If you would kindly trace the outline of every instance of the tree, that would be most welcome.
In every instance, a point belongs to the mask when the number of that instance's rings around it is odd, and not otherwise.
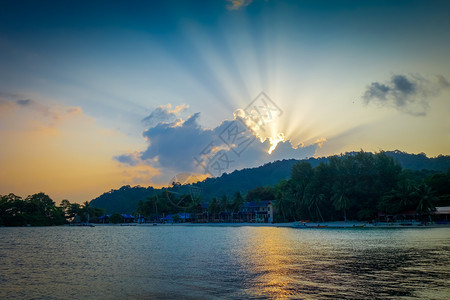
[[[222,219],[222,215],[224,215],[228,216],[228,213],[229,203],[226,195],[223,195],[220,200],[219,204],[220,210],[220,218]],[[221,221],[225,221],[226,220],[221,220]],[[229,221],[228,219],[227,221]]]
[[[22,226],[26,225],[41,226],[57,225],[64,224],[66,221],[64,217],[64,212],[62,208],[56,207],[54,202],[48,195],[41,193],[30,195],[24,199],[11,193],[11,194],[0,197],[0,224],[7,226]]]
[[[275,197],[276,201],[275,201],[274,205],[279,214],[274,216],[278,221],[285,222],[295,220],[295,201],[293,197],[292,185],[290,180],[282,180],[274,186]]]
[[[257,187],[253,189],[249,190],[246,196],[246,201],[248,202],[255,201],[274,200],[275,198],[274,191],[272,187],[268,186],[264,187]]]
[[[377,208],[386,213],[395,214],[408,209],[413,209],[415,193],[412,183],[408,180],[403,180],[398,183],[396,188],[387,193],[381,197]]]
[[[89,201],[85,201],[82,205],[81,207],[81,211],[83,214],[83,220],[87,222],[88,224],[90,221],[90,219],[93,214],[93,207],[91,206],[90,205]]]
[[[124,222],[123,221],[123,217],[122,215],[118,213],[115,213],[111,215],[109,219],[110,223],[116,224]]]
[[[145,215],[144,206],[144,202],[141,200],[139,200],[137,206],[137,211],[136,209],[137,214],[143,216],[147,216]]]
[[[213,198],[209,205],[208,209],[209,215],[210,217],[211,215],[214,220],[215,218],[215,217],[220,211],[220,207],[218,203],[217,198]]]
[[[291,178],[295,191],[297,198],[301,201],[304,195],[305,190],[310,181],[312,176],[313,176],[313,170],[309,162],[301,161],[299,162],[293,166],[291,174]]]
[[[334,198],[333,204],[336,209],[339,210],[343,210],[344,216],[344,221],[347,222],[346,210],[349,208],[350,203],[350,199],[343,193],[339,194],[336,194]]]
[[[71,203],[68,212],[69,217],[73,219],[72,220],[79,216],[81,217],[82,213],[82,209],[80,204],[78,203]]]
[[[231,205],[231,208],[233,212],[237,212],[241,210],[245,201],[242,195],[238,190],[234,195],[233,198]]]
[[[344,221],[347,221],[347,211],[350,207],[352,203],[350,196],[352,191],[355,187],[355,180],[359,173],[357,169],[357,160],[353,157],[348,156],[338,158],[336,157],[332,160],[330,160],[330,164],[334,171],[334,178],[332,188],[332,192],[331,199],[334,206],[336,210],[343,210],[344,217]]]
[[[66,199],[65,199],[61,201],[60,208],[63,212],[66,221],[72,221],[76,216],[80,215],[81,211],[81,207],[80,204],[76,203],[70,203],[70,201]]]
[[[433,203],[438,199],[436,198],[435,193],[430,187],[425,184],[420,184],[416,189],[415,194],[417,197],[417,204],[416,211],[420,216],[425,215],[430,213],[431,212],[436,210],[434,205]]]
[[[310,198],[305,198],[305,193],[313,175],[313,170],[310,164],[304,161],[300,161],[293,166],[291,174],[291,183],[293,198],[295,199],[293,203],[293,208],[295,212],[302,212],[302,206],[306,206],[308,210],[310,217],[311,215],[310,210],[311,206],[307,203]],[[294,214],[294,220],[297,218]]]
[[[437,197],[435,201],[435,206],[450,206],[450,167],[447,173],[442,173],[434,174],[425,179],[425,183],[433,190],[434,190]]]
[[[64,211],[60,208],[55,206],[54,201],[47,195],[43,193],[39,193],[28,196],[25,200],[25,207],[24,216],[28,223],[27,224],[42,226],[55,225],[62,224],[65,222]]]
[[[25,204],[21,197],[11,193],[0,197],[0,211],[1,225],[10,226],[21,226],[26,225],[26,221],[23,215],[24,213],[24,208]]]
[[[28,196],[24,201],[28,202],[30,209],[32,206],[32,209],[37,209],[40,214],[45,217],[50,219],[54,216],[53,215],[55,208],[55,204],[53,200],[47,195],[43,193],[39,193]]]

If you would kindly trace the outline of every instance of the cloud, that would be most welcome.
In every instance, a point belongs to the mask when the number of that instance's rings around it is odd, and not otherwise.
[[[148,116],[141,121],[148,126],[154,126],[160,123],[169,123],[173,122],[177,119],[179,115],[181,115],[186,112],[189,107],[188,105],[182,105],[176,106],[172,109],[172,104],[168,104],[164,106],[159,106]]]
[[[131,154],[125,154],[119,155],[114,157],[114,159],[123,164],[133,166],[137,166],[140,162],[139,153],[137,152],[135,152]]]
[[[243,7],[245,7],[249,5],[254,1],[252,0],[227,0],[228,3],[227,8],[230,10],[237,10]]]
[[[441,75],[437,75],[436,78],[437,76],[438,83],[440,87],[445,88],[446,88],[450,87],[450,83],[445,77]]]
[[[417,116],[425,116],[430,106],[430,99],[434,97],[439,93],[441,89],[446,88],[450,86],[449,82],[441,75],[437,75],[437,80],[428,80],[418,75],[404,76],[406,75],[393,75],[389,81],[384,83],[376,82],[371,83],[366,89],[363,95],[363,99],[366,104],[373,103],[381,107],[385,106],[392,107],[402,112]]]
[[[25,99],[27,100],[18,100],[15,102],[19,105],[23,106],[27,106],[31,104],[32,104],[33,101],[29,99]]]
[[[83,114],[80,107],[71,107],[59,105],[54,105],[44,104],[43,102],[30,99],[19,98],[17,95],[1,94],[0,92],[0,115],[2,119],[0,122],[0,126],[14,126],[10,129],[23,129],[27,128],[28,130],[47,128],[55,128],[63,121],[73,116],[79,115]]]
[[[148,143],[146,149],[129,154],[123,154],[113,157],[116,161],[129,166],[147,165],[160,170],[160,174],[152,180],[156,183],[167,183],[175,174],[184,173],[208,174],[215,177],[237,169],[260,166],[265,163],[280,159],[296,158],[298,159],[313,156],[318,148],[324,143],[325,139],[320,139],[311,145],[292,145],[290,141],[281,134],[276,135],[272,138],[263,138],[247,127],[245,118],[236,113],[233,120],[224,120],[214,128],[208,129],[199,125],[200,113],[194,113],[185,119],[180,116],[185,110],[170,111],[172,107],[168,105],[159,107],[146,118],[155,120],[157,115],[160,123],[148,127],[142,134]],[[270,156],[268,152],[269,148],[273,150]],[[278,146],[273,146],[276,138]]]
[[[146,150],[142,152],[140,158],[144,160],[148,160],[157,161],[159,167],[171,169],[177,169],[184,172],[191,171],[195,169],[193,157],[201,151],[201,147],[206,146],[212,138],[213,134],[211,130],[201,128],[197,122],[200,113],[192,114],[186,121],[180,119],[172,123],[161,123],[144,131],[143,136],[148,140],[150,144]]]

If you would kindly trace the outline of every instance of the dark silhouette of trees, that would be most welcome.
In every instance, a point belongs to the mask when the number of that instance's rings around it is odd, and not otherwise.
[[[2,196],[0,196],[0,225],[7,226],[24,226],[26,225],[39,226],[60,225],[65,223],[66,221],[63,208],[55,206],[54,201],[47,195],[43,193],[39,193],[28,196],[24,199],[13,194]]]
[[[425,184],[422,184],[417,187],[416,186],[415,195],[417,198],[417,202],[416,211],[421,215],[425,215],[436,210],[434,204],[438,199],[435,194],[435,192],[429,186]]]
[[[434,210],[437,204],[448,203],[449,193],[450,172],[437,174],[424,171],[403,170],[399,163],[382,151],[375,154],[365,152],[361,150],[360,152],[330,157],[327,162],[323,162],[313,168],[307,161],[301,161],[294,165],[289,179],[283,180],[273,186],[275,197],[276,221],[294,221],[299,219],[320,221],[327,220],[345,220],[349,219],[368,220],[375,219],[379,211],[389,214],[395,214],[414,209],[419,217],[428,214]],[[248,191],[247,199],[260,192],[261,188]]]
[[[0,226],[40,226],[61,225],[73,221],[86,221],[88,212],[91,218],[95,218],[105,214],[102,209],[91,207],[87,201],[82,206],[77,203],[71,203],[67,200],[62,200],[60,206],[56,206],[54,201],[50,197],[44,193],[39,193],[28,196],[24,199],[11,193],[10,195],[0,196]]]

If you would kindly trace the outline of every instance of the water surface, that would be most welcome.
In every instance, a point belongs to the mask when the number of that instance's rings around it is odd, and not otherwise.
[[[450,228],[362,229],[298,229],[269,227],[145,226],[127,227],[113,226],[93,227],[0,228],[0,299],[100,299],[124,299],[181,298],[188,299],[241,298],[264,299],[269,298],[334,299],[338,298],[355,299],[379,298],[432,299],[450,299]]]

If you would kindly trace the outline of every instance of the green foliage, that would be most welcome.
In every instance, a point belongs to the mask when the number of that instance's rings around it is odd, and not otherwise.
[[[317,221],[350,219],[369,220],[376,218],[378,211],[390,214],[395,214],[408,210],[416,210],[417,214],[424,215],[434,210],[435,204],[449,198],[448,185],[450,173],[429,175],[429,171],[402,170],[401,165],[385,152],[373,154],[362,151],[356,153],[330,157],[327,162],[323,162],[313,168],[306,160],[299,162],[293,166],[291,177],[274,185],[273,189],[275,194],[276,222],[292,221],[300,219],[308,219]],[[255,194],[257,189],[249,191],[249,195]],[[425,185],[424,181],[430,184]],[[435,186],[436,190],[430,187]]]
[[[43,193],[38,193],[28,196],[24,199],[13,194],[0,196],[0,225],[5,226],[24,226],[28,225],[35,226],[41,226],[60,225],[65,224],[76,219],[80,221],[88,221],[88,213],[91,219],[104,215],[104,210],[92,207],[86,202],[82,205],[75,203],[71,203],[67,200],[62,200],[60,206],[56,206],[53,200],[47,195]]]
[[[417,206],[416,207],[416,211],[420,214],[427,214],[431,212],[436,210],[434,204],[436,202],[437,198],[434,191],[428,186],[426,184],[422,184],[417,187],[415,191],[416,201]]]
[[[243,208],[244,203],[244,199],[239,191],[238,191],[234,194],[232,202],[230,205],[230,207],[231,211],[235,213],[239,211]]]
[[[222,196],[219,202],[219,207],[220,211],[224,212],[228,211],[229,205],[228,199],[226,195],[222,195]]]
[[[217,198],[213,198],[209,205],[208,210],[209,214],[213,216],[219,213],[220,211],[220,206],[217,200]]]
[[[93,207],[99,207],[105,209],[105,212],[109,214],[116,212],[126,213],[130,214],[135,212],[139,201],[144,201],[148,198],[155,195],[162,191],[150,187],[146,188],[138,186],[134,187],[128,186],[124,186],[117,190],[111,190],[92,200],[90,203]]]
[[[264,187],[256,187],[255,189],[249,190],[246,196],[246,200],[247,202],[254,201],[275,200],[275,195],[272,187],[268,186]]]
[[[224,194],[231,203],[235,193],[239,192],[244,196],[257,187],[273,187],[283,180],[290,180],[292,172],[296,173],[293,168],[299,161],[310,165],[310,171],[316,172],[319,165],[324,164],[319,174],[314,174],[313,179],[325,186],[312,189],[308,188],[307,193],[320,191],[324,196],[325,202],[318,208],[325,219],[337,219],[336,210],[331,201],[331,195],[334,183],[334,173],[338,171],[337,166],[331,167],[333,160],[342,160],[346,157],[352,157],[347,161],[340,161],[350,173],[346,175],[351,179],[356,176],[357,180],[345,181],[348,186],[357,185],[361,188],[350,188],[354,193],[349,198],[351,202],[346,213],[351,219],[363,215],[376,215],[379,193],[383,194],[396,187],[399,174],[403,166],[415,178],[411,179],[418,184],[430,176],[439,172],[446,172],[450,166],[450,156],[439,156],[435,158],[428,158],[422,154],[410,154],[396,150],[374,154],[362,152],[351,152],[340,156],[316,158],[311,158],[300,161],[292,159],[273,162],[259,167],[233,171],[218,178],[208,178],[192,185],[202,190],[202,202],[210,202],[214,198],[220,199]],[[138,186],[132,187],[128,185],[105,193],[89,203],[94,207],[102,207],[109,213],[118,212],[131,214],[137,211],[140,200],[140,209],[150,196],[158,196],[157,206],[159,215],[177,212],[181,209],[175,209],[168,199],[179,199],[181,195],[190,195],[189,187],[175,183],[172,187],[160,189],[148,188]],[[303,203],[294,203],[291,208],[295,210],[295,218],[312,218],[308,211],[307,204]],[[294,185],[299,183],[294,179],[289,188],[295,188],[296,197],[303,198],[302,188]],[[450,195],[437,192],[440,203],[450,203]],[[199,203],[200,199],[187,198],[189,210],[193,209],[193,202]],[[148,208],[147,215],[155,212],[154,205]],[[340,210],[339,220],[343,217],[344,211]],[[383,177],[375,175],[383,173]],[[318,214],[316,209],[311,212]],[[434,190],[434,185],[429,184]],[[164,194],[169,190],[169,195]],[[365,213],[361,213],[364,209]]]
[[[435,191],[437,196],[434,200],[436,206],[450,206],[450,167],[446,173],[441,173],[435,174],[428,176],[425,180],[425,184],[427,184],[431,189]]]
[[[274,191],[276,200],[274,204],[275,210],[278,212],[274,216],[276,222],[286,222],[291,220],[295,220],[296,216],[299,216],[299,212],[295,208],[296,202],[293,195],[293,188],[291,180],[281,180],[280,182],[274,185]]]
[[[3,226],[23,226],[27,225],[38,226],[61,225],[67,222],[64,215],[64,209],[60,207],[56,207],[54,201],[47,195],[43,193],[39,193],[28,196],[25,200],[13,194],[2,196],[0,196],[0,224]]]
[[[118,213],[115,213],[111,215],[109,219],[109,222],[114,224],[123,223],[124,220],[122,215]]]

